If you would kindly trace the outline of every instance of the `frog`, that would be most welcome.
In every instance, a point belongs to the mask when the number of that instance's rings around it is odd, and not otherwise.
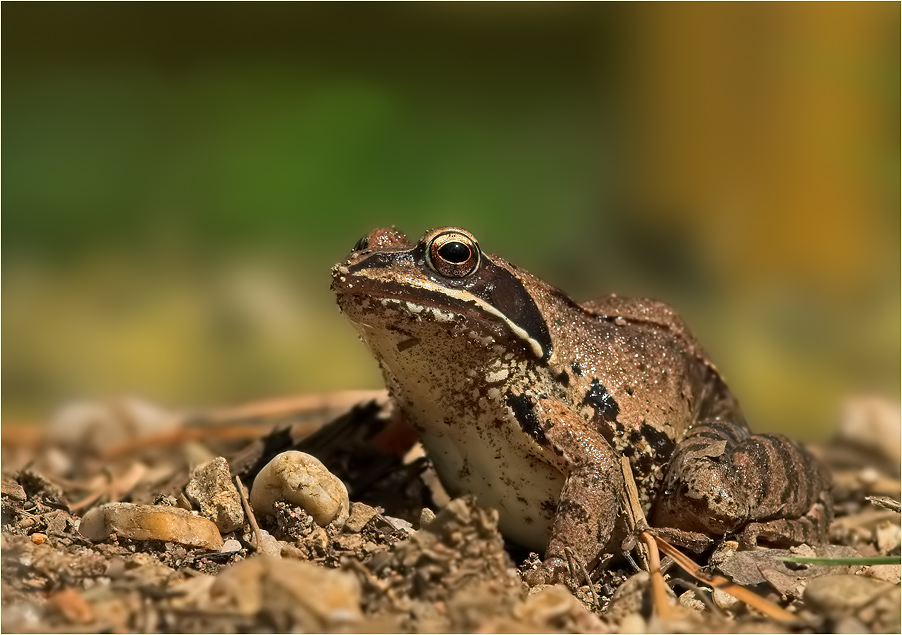
[[[340,309],[379,364],[392,401],[403,419],[415,430],[444,488],[452,495],[472,494],[480,505],[497,510],[499,531],[512,543],[545,555],[539,566],[527,572],[528,585],[562,582],[574,576],[574,563],[588,568],[608,561],[637,531],[626,522],[624,458],[650,528],[684,538],[681,544],[699,549],[717,540],[734,539],[749,549],[760,543],[778,546],[825,542],[832,515],[829,474],[807,450],[780,434],[752,434],[734,394],[677,312],[664,302],[611,295],[582,303],[512,263],[482,250],[473,234],[457,226],[428,230],[416,243],[394,227],[377,227],[358,241],[345,260],[332,268],[332,288]]]

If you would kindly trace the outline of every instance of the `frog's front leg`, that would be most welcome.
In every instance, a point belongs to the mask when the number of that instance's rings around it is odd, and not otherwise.
[[[560,581],[567,577],[567,550],[583,565],[588,565],[611,539],[620,504],[620,494],[624,486],[619,458],[601,434],[586,426],[583,420],[561,403],[548,399],[539,399],[533,410],[540,442],[556,454],[566,476],[552,524],[551,533],[544,560],[540,567],[526,574],[525,579],[532,586]]]
[[[675,528],[710,535],[721,535],[740,531],[739,540],[746,546],[753,546],[760,537],[770,543],[783,545],[825,541],[827,528],[832,515],[828,478],[816,458],[781,435],[752,435],[739,425],[718,421],[697,424],[677,447],[655,505],[652,520],[654,526]]]

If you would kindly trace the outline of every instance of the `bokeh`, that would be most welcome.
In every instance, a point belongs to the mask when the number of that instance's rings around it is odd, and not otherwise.
[[[864,392],[900,399],[900,4],[892,3],[569,4],[5,3],[2,8],[3,135],[2,414],[4,425],[42,421],[63,402],[129,393],[173,406],[222,405],[277,395],[380,386],[375,364],[338,313],[329,290],[329,271],[372,226],[394,224],[414,237],[435,226],[456,224],[470,229],[483,245],[582,299],[613,292],[663,298],[681,311],[737,393],[754,428],[816,438],[831,434],[844,398]]]

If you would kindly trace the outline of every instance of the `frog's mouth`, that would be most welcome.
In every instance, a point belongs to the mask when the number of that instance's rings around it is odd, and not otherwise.
[[[384,307],[398,310],[413,320],[431,320],[437,323],[450,323],[460,318],[488,334],[497,335],[499,330],[511,334],[527,348],[537,359],[546,361],[550,355],[550,341],[547,350],[523,328],[491,304],[463,289],[448,288],[425,278],[409,279],[403,282],[389,281],[371,276],[372,270],[364,270],[348,275],[339,276],[337,271],[332,287],[336,294],[341,311],[353,322],[361,322],[368,312],[366,306],[378,303]]]

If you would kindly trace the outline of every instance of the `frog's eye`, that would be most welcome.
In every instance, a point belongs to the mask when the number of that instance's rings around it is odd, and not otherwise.
[[[449,232],[439,235],[434,238],[429,246],[429,266],[438,273],[446,277],[459,278],[465,277],[475,271],[479,265],[480,255],[478,246],[473,238],[460,232]]]
[[[368,248],[369,244],[369,235],[365,235],[357,241],[351,251],[360,251]]]

